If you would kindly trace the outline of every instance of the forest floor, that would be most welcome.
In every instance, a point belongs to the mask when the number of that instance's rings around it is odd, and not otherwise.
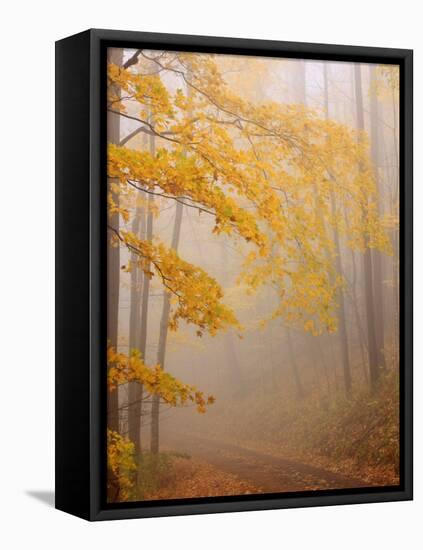
[[[188,453],[189,458],[173,458],[169,478],[162,481],[160,488],[145,497],[148,499],[183,498],[196,497],[238,495],[256,493],[295,492],[300,491],[365,487],[370,485],[361,480],[346,476],[321,468],[314,467],[304,463],[224,442],[220,442],[193,435],[185,435],[178,439],[175,433],[175,439],[171,443],[173,448],[179,452]]]
[[[399,398],[397,373],[391,371],[385,377],[376,393],[369,392],[367,388],[357,389],[352,398],[347,399],[342,395],[336,396],[324,406],[313,395],[299,403],[286,402],[267,398],[264,403],[256,399],[256,408],[244,407],[245,414],[231,416],[230,410],[225,410],[226,418],[233,418],[228,424],[217,416],[208,430],[192,428],[186,432],[179,430],[166,430],[164,456],[168,458],[148,498],[181,498],[258,493],[280,493],[379,486],[396,486],[399,482]],[[235,413],[243,403],[234,403]]]
[[[259,448],[266,454],[287,459],[296,463],[303,463],[341,477],[345,479],[352,479],[357,481],[356,487],[387,486],[394,486],[399,484],[399,475],[395,473],[395,469],[393,465],[370,465],[360,466],[356,461],[354,457],[337,459],[313,452],[311,450],[297,449],[294,451],[289,448],[281,449],[280,445],[269,442],[259,442],[243,441],[241,445],[247,449],[255,451]]]
[[[353,479],[354,487],[371,486],[397,486],[399,482],[399,388],[398,373],[392,368],[383,378],[376,392],[371,392],[366,385],[356,387],[353,396],[347,399],[342,391],[323,401],[319,395],[310,394],[300,402],[293,399],[281,399],[279,395],[268,395],[263,399],[258,398],[252,403],[237,402],[224,408],[224,415],[216,416],[207,427],[207,436],[210,456],[214,457],[216,448],[221,450],[219,455],[239,455],[239,467],[255,455],[256,459],[273,467],[276,463],[287,466],[292,465],[289,476],[301,477],[306,468],[313,468],[317,478],[322,471],[325,483],[317,483],[311,478],[311,488],[340,488],[338,481]],[[203,438],[206,431],[198,425],[190,434]],[[201,450],[191,443],[193,456]],[[185,440],[185,434],[180,434],[180,446]],[[172,445],[178,445],[173,436]],[[300,465],[297,475],[295,468]]]
[[[172,459],[169,469],[166,474],[160,481],[159,487],[145,494],[145,500],[154,500],[188,498],[222,496],[244,495],[260,493],[261,489],[242,479],[238,476],[225,470],[220,469],[208,462],[192,457],[183,457],[179,456]]]

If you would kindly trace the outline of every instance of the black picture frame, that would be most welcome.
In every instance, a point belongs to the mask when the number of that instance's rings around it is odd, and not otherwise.
[[[88,520],[101,520],[256,510],[408,500],[412,499],[412,434],[413,430],[412,379],[413,331],[412,304],[412,248],[413,78],[413,54],[411,50],[285,42],[91,29],[56,42],[56,508]],[[400,487],[353,489],[195,499],[107,505],[105,499],[105,404],[106,384],[104,370],[106,347],[106,271],[105,267],[106,233],[105,161],[106,157],[105,100],[106,48],[111,46],[221,53],[243,55],[398,64],[400,68],[400,341],[401,358],[400,379]]]

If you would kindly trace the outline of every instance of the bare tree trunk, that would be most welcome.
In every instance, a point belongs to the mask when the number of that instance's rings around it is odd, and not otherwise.
[[[234,338],[234,334],[230,332],[226,332],[223,336],[223,340],[225,355],[227,361],[231,366],[230,378],[231,390],[232,395],[238,395],[243,393],[244,387],[244,380],[238,357],[235,346]]]
[[[339,306],[339,327],[342,365],[345,390],[348,397],[351,393],[351,387],[352,383],[350,362],[349,357],[349,345],[346,321],[344,294],[342,289],[338,289],[337,294],[337,298]],[[343,269],[338,227],[334,227],[335,261],[336,272],[343,277]],[[327,63],[323,63],[324,77],[324,103],[326,120],[329,116],[328,75]],[[331,209],[334,220],[336,220],[337,210],[335,197],[332,190],[330,194],[331,200]]]
[[[235,336],[233,332],[226,330],[223,335],[223,348],[225,356],[224,364],[228,364],[231,366],[229,372],[229,382],[231,394],[235,396],[243,393],[245,389],[245,381],[235,344]],[[225,283],[227,284],[231,276],[231,258],[229,257],[227,247],[229,238],[226,236],[223,240],[221,248],[222,254],[222,263],[224,271]]]
[[[349,358],[349,344],[346,323],[345,303],[343,289],[338,289],[337,293],[339,308],[339,328],[341,352],[341,356],[343,371],[343,376],[346,395],[349,396],[351,393],[352,380],[351,375],[351,370]],[[334,228],[334,237],[336,256],[335,264],[337,272],[342,276],[343,274],[343,270],[341,254],[341,249],[339,239],[339,234],[337,228]],[[336,205],[333,193],[331,197],[332,212],[335,218],[336,216]]]
[[[161,368],[165,369],[165,357],[169,322],[170,310],[170,297],[168,292],[164,290],[163,301],[163,306],[160,324],[157,361]],[[160,396],[154,395],[152,399],[151,420],[151,432],[150,449],[153,454],[158,454],[159,450],[159,426],[160,404]],[[171,246],[173,250],[177,251],[179,244],[182,221],[183,213],[183,206],[180,202],[176,202],[176,211]]]
[[[373,272],[372,265],[372,257],[366,241],[365,244],[365,250],[363,256],[364,279],[365,291],[365,301],[367,322],[368,344],[369,369],[370,375],[370,384],[373,391],[376,387],[379,379],[380,371],[378,363],[377,345],[375,325],[376,320],[374,306],[373,284],[372,277]],[[364,131],[364,117],[361,75],[361,67],[358,63],[354,65],[355,84],[357,127],[360,131]]]
[[[306,61],[298,59],[293,65],[294,70],[293,75],[293,83],[294,101],[298,102],[298,104],[307,105],[306,77]]]
[[[365,380],[368,384],[369,378],[367,366],[367,359],[366,355],[367,345],[366,337],[359,309],[359,299],[356,288],[357,286],[357,278],[356,255],[355,250],[350,249],[352,272],[352,277],[350,285],[350,291],[349,295],[351,303],[351,306],[353,310],[356,324],[361,355],[362,368]],[[349,229],[348,217],[344,207],[344,217],[347,229],[348,231]]]
[[[110,345],[117,349],[118,345],[119,292],[120,282],[120,246],[113,241],[113,233],[109,232],[108,236],[107,259],[107,338]],[[108,414],[108,427],[112,430],[119,432],[119,405],[118,388],[112,392],[108,392],[108,400],[107,404]],[[109,111],[107,121],[107,138],[110,143],[118,144],[120,140],[120,116]],[[120,66],[122,65],[123,53],[123,49],[114,49],[111,54],[110,61]],[[114,213],[109,218],[110,224],[115,230],[119,231],[119,213]],[[113,181],[108,181],[109,192],[111,192],[114,201],[118,206],[119,202],[119,195],[110,190],[110,185]],[[115,91],[120,94],[120,89]]]
[[[296,389],[297,395],[301,400],[304,396],[304,391],[300,376],[294,348],[291,333],[289,328],[286,328],[286,338],[287,342],[290,361],[294,382]]]
[[[131,254],[131,278],[130,301],[129,342],[129,352],[134,349],[139,349],[141,352],[141,301],[143,282],[147,278],[143,276],[142,270],[136,264],[137,258],[137,254]],[[142,402],[142,386],[137,382],[130,382],[128,389],[128,429],[129,437],[135,446],[135,455],[138,456],[141,450],[141,445],[140,422]],[[142,239],[145,238],[145,214],[144,209],[137,207],[134,218],[132,228],[133,233]]]
[[[385,370],[386,366],[384,351],[385,351],[384,336],[384,314],[383,291],[382,258],[380,251],[376,250],[372,250],[373,280],[373,286],[375,309],[378,315],[378,321],[375,327],[377,348],[377,362],[381,370]],[[380,194],[379,169],[379,147],[378,124],[378,101],[375,90],[371,88],[370,109],[371,154],[374,166],[377,192]],[[375,84],[375,67],[373,64],[370,68],[370,83],[371,87]],[[378,196],[378,213],[380,214],[381,195]]]
[[[328,397],[329,396],[331,395],[331,386],[329,377],[328,373],[328,369],[326,359],[322,349],[320,340],[319,338],[315,338],[315,348],[317,351],[318,356],[319,354],[320,361],[323,367],[323,369],[326,381]]]
[[[129,401],[133,404],[131,407],[130,426],[131,440],[134,442],[137,455],[141,452],[141,421],[142,411],[143,389],[142,385],[137,383],[130,386]],[[143,280],[141,300],[141,311],[139,329],[139,349],[144,360],[146,360],[146,353],[150,288],[150,280],[148,276],[143,276]],[[153,237],[153,218],[152,207],[154,200],[153,195],[149,195],[146,215],[147,219],[146,228],[143,222],[142,239],[151,242]],[[155,154],[155,136],[151,135],[149,141],[150,152],[153,157]],[[145,268],[149,271],[150,267],[148,263]]]
[[[395,361],[398,365],[399,357],[399,304],[399,232],[397,227],[394,231],[393,242],[394,247],[393,270],[393,289],[394,311],[394,321]],[[394,185],[395,191],[392,202],[391,210],[395,217],[399,214],[397,214],[399,195],[399,153],[398,146],[399,142],[398,137],[398,111],[394,88],[392,88],[393,130],[393,141],[395,160],[395,174]]]
[[[353,292],[351,295],[351,303],[356,321],[358,336],[359,343],[361,356],[362,368],[365,381],[368,382],[369,378],[367,367],[366,350],[365,338],[360,315],[358,308],[357,296]]]

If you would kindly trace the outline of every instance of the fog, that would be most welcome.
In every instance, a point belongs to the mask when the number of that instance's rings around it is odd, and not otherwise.
[[[272,316],[280,301],[280,291],[270,279],[253,289],[239,278],[253,245],[237,235],[214,231],[215,218],[197,209],[192,200],[181,204],[172,199],[135,191],[124,199],[130,217],[119,216],[119,230],[137,230],[144,239],[151,212],[152,242],[160,242],[172,249],[178,207],[181,215],[177,251],[178,257],[204,270],[223,290],[222,302],[232,310],[240,324],[210,334],[205,331],[199,337],[197,325],[180,320],[176,331],[166,327],[164,342],[161,330],[166,292],[157,273],[149,281],[147,310],[142,311],[142,299],[146,277],[140,268],[128,270],[134,252],[120,242],[116,350],[129,355],[141,325],[134,326],[134,306],[145,317],[146,341],[142,353],[145,365],[156,365],[162,357],[161,367],[177,379],[216,399],[202,414],[192,402],[178,407],[161,401],[158,419],[158,453],[183,453],[186,461],[198,459],[256,486],[258,491],[300,490],[302,486],[283,484],[276,473],[274,479],[245,474],[242,460],[252,460],[248,452],[262,452],[322,467],[330,471],[342,470],[346,477],[373,484],[393,484],[397,478],[397,450],[383,463],[390,475],[368,474],[369,464],[376,469],[386,446],[384,426],[378,433],[365,430],[380,413],[368,403],[384,400],[378,392],[387,391],[395,406],[399,352],[398,251],[399,184],[398,179],[398,94],[394,84],[395,70],[360,64],[361,109],[357,97],[357,71],[354,64],[291,59],[212,56],[228,88],[249,104],[301,105],[319,119],[334,121],[355,131],[359,125],[358,110],[362,112],[365,133],[377,188],[376,210],[390,247],[390,252],[349,246],[349,206],[337,202],[338,228],[327,225],[335,270],[342,279],[335,297],[335,330],[305,331],[306,318],[292,320],[285,315]],[[159,52],[152,51],[127,69],[133,73],[158,74],[171,95],[179,89],[189,97],[186,77],[153,63]],[[352,445],[376,446],[374,463],[366,449],[366,461],[348,470],[354,451],[339,452],[339,463],[335,461],[334,440],[343,430]],[[141,402],[139,453],[150,452],[152,441],[152,396],[144,391]],[[131,383],[118,386],[118,432],[125,438],[130,433]],[[148,151],[174,148],[170,141],[140,132],[124,144],[129,150]],[[140,127],[140,121],[110,113],[108,132],[119,117],[119,139],[108,138],[120,142]],[[135,50],[109,50],[110,61],[123,64],[134,56]],[[129,498],[160,498],[160,490],[171,482],[163,480],[148,493]],[[126,101],[126,114],[138,119],[140,106],[133,100]],[[372,357],[376,357],[382,382],[372,386]],[[183,494],[176,490],[174,497],[210,496],[199,491]],[[237,148],[248,150],[249,144],[233,134]],[[346,415],[357,415],[361,409],[365,416],[348,424]],[[241,196],[239,204],[253,212],[254,206]],[[324,487],[337,487],[340,483],[330,479]],[[308,481],[302,488],[323,488]],[[390,438],[397,438],[396,419]],[[336,424],[341,416],[345,419],[344,429]],[[350,373],[350,388],[346,379],[346,362]],[[385,378],[395,381],[385,390]],[[238,457],[231,464],[228,456],[232,453]],[[369,291],[373,304],[368,310]],[[327,211],[315,215],[327,218]]]

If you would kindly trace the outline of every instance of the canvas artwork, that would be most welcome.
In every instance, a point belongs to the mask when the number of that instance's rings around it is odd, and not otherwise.
[[[311,492],[400,486],[399,325],[399,69],[397,65],[108,47],[107,56],[107,450],[107,500],[110,504]]]

